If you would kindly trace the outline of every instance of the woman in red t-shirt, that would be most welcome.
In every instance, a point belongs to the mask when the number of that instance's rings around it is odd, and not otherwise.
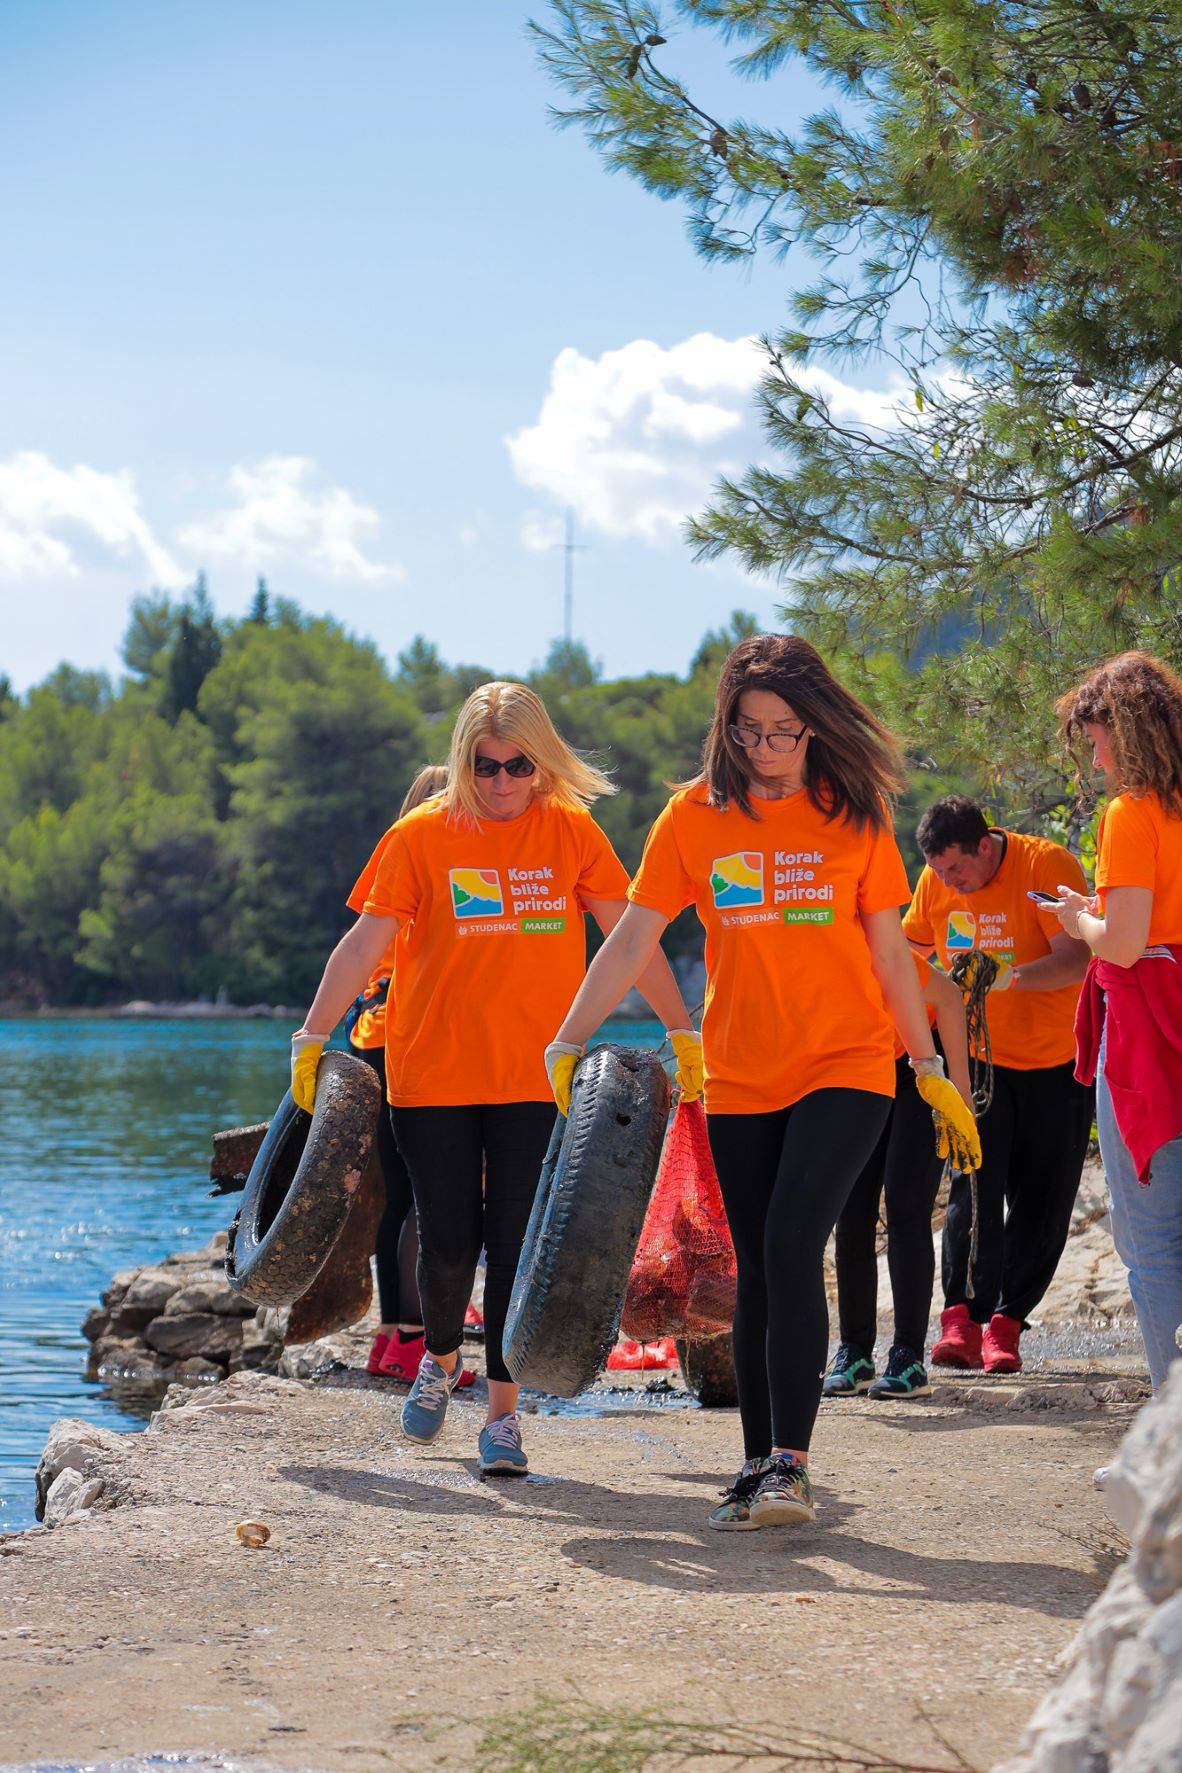
[[[1132,651],[1105,662],[1061,700],[1057,708],[1068,740],[1083,739],[1092,747],[1094,765],[1115,792],[1100,820],[1093,899],[1060,886],[1060,921],[1068,934],[1082,938],[1094,955],[1080,1008],[1087,1006],[1093,982],[1103,994],[1103,1032],[1095,1059],[1081,1053],[1081,1063],[1096,1065],[1098,1134],[1110,1195],[1114,1241],[1127,1273],[1155,1391],[1179,1353],[1176,1338],[1182,1319],[1182,682],[1161,660]]]
[[[743,641],[724,662],[700,777],[673,797],[650,831],[626,913],[594,962],[546,1058],[559,1105],[564,1112],[577,1053],[654,955],[666,924],[692,902],[706,930],[706,995],[703,1040],[709,1137],[737,1256],[739,1285],[733,1338],[746,1461],[709,1525],[729,1531],[814,1518],[807,1455],[829,1340],[822,1253],[835,1221],[885,1125],[895,1086],[895,1026],[905,1042],[923,1094],[962,1157],[980,1161],[972,1113],[942,1073],[899,915],[911,894],[886,809],[903,781],[898,748],[874,716],[834,679],[814,647],[796,636],[762,635]]]

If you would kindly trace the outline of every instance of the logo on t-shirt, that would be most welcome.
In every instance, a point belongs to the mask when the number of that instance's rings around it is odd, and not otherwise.
[[[976,936],[976,916],[971,910],[953,910],[948,914],[946,945],[948,952],[968,951],[974,947]]]
[[[449,881],[454,914],[458,920],[503,915],[504,906],[499,874],[496,870],[454,868],[449,871]]]
[[[759,852],[738,852],[733,854],[715,858],[711,865],[710,880],[715,908],[722,909],[760,905],[764,898],[763,875],[764,858]]]

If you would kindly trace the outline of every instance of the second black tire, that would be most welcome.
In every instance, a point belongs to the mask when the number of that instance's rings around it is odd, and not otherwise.
[[[365,1062],[344,1052],[327,1052],[319,1062],[313,1115],[299,1109],[288,1091],[278,1107],[252,1165],[227,1253],[226,1274],[232,1288],[257,1305],[287,1306],[303,1295],[316,1279],[333,1250],[361,1186],[381,1111],[381,1086],[375,1071]]]
[[[576,1067],[568,1119],[558,1120],[543,1167],[511,1297],[505,1328],[504,1360],[516,1381],[558,1396],[573,1397],[593,1383],[615,1342],[625,1289],[656,1174],[668,1119],[671,1086],[655,1052],[616,1045],[595,1047]]]

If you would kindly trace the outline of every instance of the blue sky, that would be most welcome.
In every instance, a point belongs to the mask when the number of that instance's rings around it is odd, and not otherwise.
[[[0,205],[4,262],[0,418],[0,580],[7,673],[24,688],[62,659],[114,668],[130,597],[156,582],[179,586],[204,567],[218,609],[242,610],[261,571],[272,587],[374,639],[389,657],[421,630],[449,657],[520,671],[542,656],[561,623],[561,559],[547,545],[569,500],[579,523],[575,629],[610,673],[685,666],[701,633],[741,604],[770,620],[776,593],[724,566],[694,567],[676,528],[720,466],[740,467],[759,448],[748,397],[755,362],[743,339],[781,320],[794,267],[759,266],[744,274],[703,265],[686,242],[683,213],[607,172],[579,133],[552,129],[546,110],[555,97],[523,32],[529,8],[469,0],[442,6],[400,0],[4,0],[0,44],[7,75],[0,139],[10,173]],[[669,62],[727,109],[796,111],[806,89],[790,74],[769,90],[738,88],[712,39],[670,30]]]

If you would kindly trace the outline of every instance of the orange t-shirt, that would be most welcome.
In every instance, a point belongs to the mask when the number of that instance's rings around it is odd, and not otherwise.
[[[753,818],[735,807],[711,808],[703,784],[676,793],[652,826],[629,898],[671,919],[692,902],[706,931],[706,992],[703,1032],[707,1109],[714,1114],[780,1110],[821,1087],[845,1087],[894,1096],[894,1029],[873,971],[859,915],[905,904],[909,891],[905,870],[891,831],[858,831],[843,819],[827,821],[802,791],[778,801],[752,800]]]
[[[623,900],[629,877],[591,814],[534,796],[524,814],[507,821],[458,822],[437,799],[415,809],[386,833],[351,896],[369,914],[398,917],[403,925],[386,1017],[387,1094],[396,1107],[551,1100],[543,1053],[570,1007],[587,965],[583,912],[588,899]]]
[[[1032,887],[1055,895],[1059,883],[1087,891],[1079,861],[1062,846],[1043,838],[1008,831],[1005,851],[999,869],[985,887],[966,896],[945,886],[928,866],[924,867],[903,924],[908,939],[923,950],[935,949],[946,971],[959,954],[976,947],[1000,962],[1021,966],[1050,953],[1050,937],[1060,931],[1059,919],[1037,907],[1026,895]],[[985,1005],[993,1060],[1000,1065],[1022,1071],[1060,1065],[1075,1057],[1074,1014],[1081,986],[1074,984],[1046,991],[1013,990],[990,994]]]
[[[1095,883],[1102,905],[1107,888],[1127,886],[1147,888],[1153,893],[1148,944],[1182,943],[1182,816],[1168,813],[1159,794],[1149,792],[1142,794],[1123,793],[1114,797],[1103,812],[1098,832]]]

